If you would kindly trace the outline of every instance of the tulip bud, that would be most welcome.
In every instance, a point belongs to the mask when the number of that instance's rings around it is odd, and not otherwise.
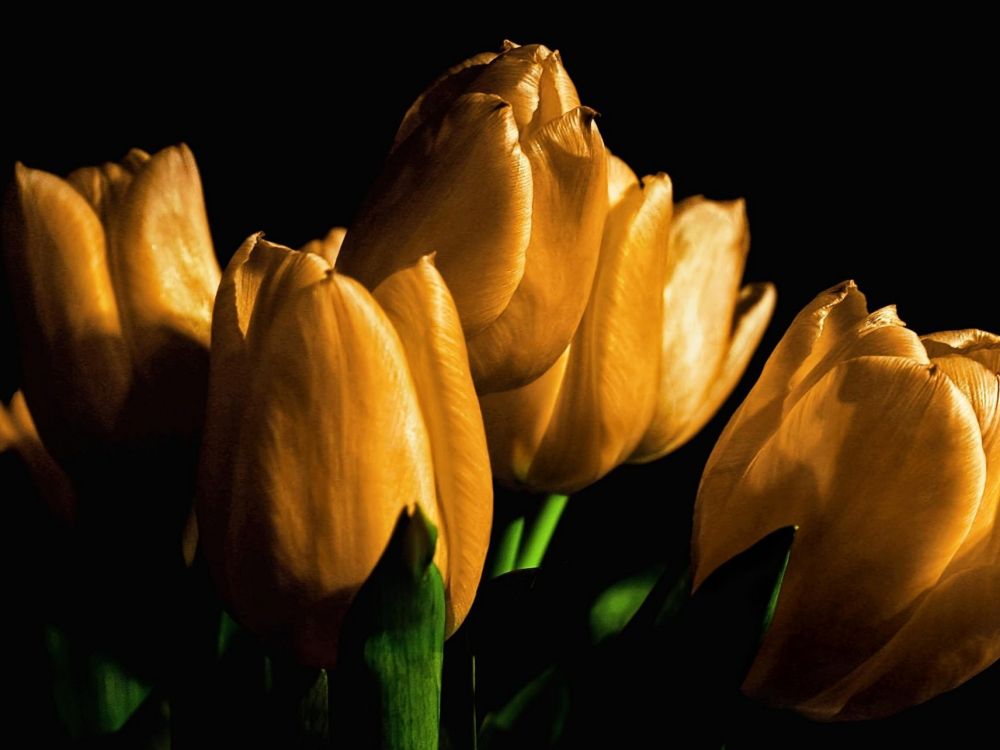
[[[441,533],[434,560],[444,579],[448,633],[458,627],[472,603],[484,563],[492,511],[492,492],[487,451],[458,316],[442,279],[428,256],[388,276],[371,295],[358,282],[337,273],[319,253],[293,251],[253,236],[245,242],[226,269],[215,306],[208,407],[197,510],[203,550],[221,593],[236,617],[250,629],[291,648],[309,666],[333,666],[342,615],[382,554],[402,509],[417,505]]]
[[[106,455],[112,446],[192,440],[200,429],[206,380],[211,308],[220,274],[211,243],[197,169],[191,152],[183,144],[150,155],[135,149],[120,163],[79,169],[66,179],[19,165],[7,219],[6,260],[21,352],[25,394],[45,445],[72,475],[83,468],[94,455]]]
[[[761,378],[725,428],[704,470],[695,511],[693,550],[696,586],[733,554],[766,532],[792,524],[800,526],[775,615],[743,688],[749,694],[822,720],[877,718],[927,700],[966,681],[1000,657],[1000,571],[995,521],[1000,489],[999,411],[1000,337],[978,331],[946,332],[921,338],[905,328],[892,307],[868,314],[865,298],[850,281],[824,293],[798,315],[764,367]]]
[[[674,207],[670,179],[663,174],[645,178],[642,187],[625,163],[612,156],[609,163],[609,212],[604,229],[599,266],[584,316],[573,340],[556,364],[533,383],[518,389],[480,397],[495,475],[508,482],[551,492],[571,493],[593,482],[624,461],[648,461],[672,450],[694,435],[715,412],[739,379],[764,331],[774,306],[774,291],[770,284],[739,286],[748,245],[743,205],[693,199]]]
[[[384,170],[347,236],[337,267],[372,289],[390,274],[431,252],[454,298],[467,342],[472,373],[479,392],[502,390],[528,383],[551,366],[568,344],[580,321],[597,263],[606,204],[606,156],[591,110],[583,108],[558,54],[540,45],[521,47],[508,43],[500,54],[481,54],[451,69],[420,96],[404,117]]]

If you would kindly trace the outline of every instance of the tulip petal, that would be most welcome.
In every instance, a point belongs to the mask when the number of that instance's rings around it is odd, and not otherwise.
[[[513,114],[522,138],[526,137],[539,106],[540,92],[540,83],[543,76],[543,61],[551,56],[550,50],[541,45],[511,46],[488,64],[471,84],[468,91],[497,95],[512,106]],[[564,112],[559,112],[557,116],[561,116]]]
[[[732,323],[749,240],[743,201],[719,203],[698,198],[687,201],[678,207],[670,232],[665,286],[662,290],[662,325],[656,406],[638,449],[639,454],[655,454],[675,441],[695,416],[726,355],[732,330]]]
[[[563,65],[560,53],[557,49],[542,59],[542,73],[539,82],[539,93],[538,106],[533,115],[531,124],[528,130],[528,136],[550,122],[581,105],[576,88]]]
[[[140,165],[111,226],[111,267],[117,295],[126,313],[125,322],[137,363],[145,366],[164,349],[164,338],[169,344],[176,338],[207,348],[209,340],[212,308],[220,277],[206,217],[200,179],[193,155],[185,145],[163,149]]]
[[[67,181],[85,197],[100,218],[104,226],[109,226],[116,214],[120,212],[124,198],[134,177],[141,167],[150,159],[150,155],[140,149],[131,149],[121,163],[109,162],[97,167],[84,167],[76,170],[67,177]]]
[[[445,584],[447,596],[447,634],[452,633],[462,623],[472,604],[481,576],[489,542],[492,514],[492,481],[485,435],[467,360],[466,348],[457,311],[443,280],[429,257],[424,257],[415,265],[394,274],[379,285],[374,294],[396,329],[404,348],[430,438],[443,540],[438,549],[447,553]]]
[[[309,252],[324,258],[332,268],[335,264],[346,234],[346,229],[342,227],[334,227],[321,239],[315,239],[308,242],[300,248],[300,252]]]
[[[912,616],[887,645],[861,667],[836,685],[802,707],[804,713],[818,719],[858,720],[884,717],[902,709],[918,704],[960,685],[1000,659],[1000,568],[994,564],[969,569],[938,584],[921,602]]]
[[[373,288],[395,271],[413,264],[425,254],[436,253],[436,264],[451,290],[467,336],[493,322],[508,304],[524,273],[525,253],[531,228],[532,189],[530,165],[518,143],[517,127],[510,106],[494,95],[470,94],[459,98],[443,118],[420,126],[390,157],[382,174],[346,238],[338,262],[338,269]]]
[[[547,432],[529,472],[529,484],[549,490],[568,494],[599,479],[633,452],[653,414],[657,389],[663,282],[668,260],[665,250],[671,229],[672,187],[669,178],[663,174],[646,179],[640,208],[633,214],[625,207],[607,220],[600,261],[589,303],[573,342],[562,388]]]
[[[228,503],[224,495],[232,485],[232,472],[236,440],[253,373],[247,338],[255,315],[266,321],[274,317],[282,300],[326,278],[330,268],[318,255],[301,253],[264,241],[259,233],[249,237],[236,252],[225,270],[214,306],[211,358],[208,393],[208,408],[212,418],[206,420],[202,444],[199,472],[197,512],[203,546],[214,570],[221,570],[225,530],[228,525]],[[266,323],[253,327],[258,333],[266,328]],[[226,581],[218,581],[225,593]]]
[[[650,453],[642,453],[643,444],[647,441],[648,433],[634,455],[629,460],[636,463],[645,463],[666,455],[685,443],[702,429],[727,399],[739,381],[753,356],[772,316],[776,300],[775,287],[768,283],[747,285],[742,289],[737,303],[732,338],[725,358],[721,364],[718,373],[712,378],[697,410],[680,432],[665,444],[657,446],[653,442]]]
[[[1000,336],[984,331],[972,329],[940,332],[921,337],[930,357],[945,356],[951,354],[958,353],[975,360],[994,373],[1000,373]]]
[[[607,151],[608,159],[608,183],[609,211],[613,211],[626,197],[630,192],[640,189],[639,181],[633,170],[621,159]]]
[[[71,446],[87,442],[89,438],[107,438],[113,431],[131,383],[131,363],[122,336],[122,325],[107,263],[106,238],[99,219],[83,197],[64,180],[43,171],[26,168],[19,164],[16,170],[16,192],[6,224],[7,270],[15,306],[25,379],[25,392],[46,445],[62,463],[70,458]]]
[[[717,566],[764,534],[786,525],[800,526],[774,619],[743,688],[749,693],[780,705],[795,705],[849,673],[885,645],[918,600],[937,581],[967,533],[985,483],[985,465],[978,425],[968,402],[945,374],[932,367],[897,357],[859,357],[834,367],[794,405],[755,457],[736,486],[716,483],[709,468],[703,478],[695,513],[693,544],[696,587]],[[889,482],[886,467],[893,467]]]
[[[429,441],[401,343],[384,313],[360,284],[333,273],[326,279],[281,300],[272,319],[252,318],[247,341],[253,342],[250,386],[244,394],[254,408],[245,410],[236,438],[234,485],[244,490],[230,496],[231,514],[226,540],[226,574],[240,618],[260,633],[291,634],[298,658],[311,666],[332,666],[339,623],[348,602],[376,565],[402,509],[418,502],[432,523],[438,524]],[[303,619],[288,623],[292,611]],[[268,330],[255,332],[256,320]]]
[[[854,350],[851,356],[870,354],[898,354],[914,357],[917,362],[927,362],[926,354],[913,334],[902,329],[899,320],[887,310],[869,314],[864,296],[850,280],[820,294],[798,314],[768,359],[757,382],[725,428],[709,458],[704,473],[712,481],[712,495],[728,494],[739,481],[763,444],[775,431],[783,418],[806,390],[801,387],[806,381],[815,382],[814,370],[822,364],[820,372],[826,373],[838,360],[827,356],[833,350],[840,352]],[[879,332],[873,339],[867,336],[879,328],[892,326],[893,330]]]
[[[566,348],[582,318],[600,252],[602,228],[607,209],[607,162],[604,146],[590,110],[580,108],[543,127],[524,144],[534,180],[531,231],[523,277],[504,312],[488,327],[468,339],[470,364],[479,393],[507,390],[529,383],[548,369]]]
[[[486,394],[479,398],[486,432],[491,465],[495,478],[515,487],[527,481],[529,471],[551,420],[570,356],[570,346],[550,369],[527,385],[517,389]]]
[[[954,571],[984,562],[984,556],[994,562],[1000,562],[997,555],[1000,550],[997,540],[1000,536],[995,530],[998,507],[1000,503],[1000,376],[974,359],[959,353],[933,357],[931,361],[944,372],[967,398],[976,414],[982,435],[983,447],[987,464],[987,479],[982,499],[967,537],[953,562],[950,570]]]
[[[406,112],[394,138],[393,151],[424,123],[439,119],[458,97],[469,92],[469,86],[488,64],[501,53],[485,52],[476,55],[450,68],[424,91],[418,97]]]

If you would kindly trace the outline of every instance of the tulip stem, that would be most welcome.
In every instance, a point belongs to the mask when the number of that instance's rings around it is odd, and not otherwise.
[[[515,567],[519,569],[539,567],[546,553],[548,546],[566,506],[568,501],[568,496],[560,494],[550,494],[545,499],[526,537],[520,547]]]
[[[518,554],[526,520],[521,516],[510,520],[497,539],[497,545],[494,551],[491,572],[491,577],[494,578],[514,570],[518,559]]]

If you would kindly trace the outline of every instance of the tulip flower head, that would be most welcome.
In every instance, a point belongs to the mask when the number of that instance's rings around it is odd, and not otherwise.
[[[500,54],[482,53],[452,68],[417,99],[404,117],[386,166],[346,239],[337,268],[372,289],[392,273],[428,253],[436,253],[436,264],[453,295],[467,340],[471,369],[479,392],[502,390],[528,383],[551,366],[569,342],[580,321],[596,267],[606,207],[606,155],[591,109],[584,108],[558,54],[538,44],[522,47],[508,43]]]
[[[869,314],[864,297],[851,282],[823,293],[798,315],[764,367],[761,377],[722,434],[706,466],[697,498],[693,542],[695,586],[727,559],[777,527],[799,525],[774,619],[743,687],[749,694],[823,720],[877,718],[929,699],[964,682],[1000,657],[1000,535],[995,527],[1000,488],[1000,337],[980,331],[947,332],[921,337],[904,327],[892,307]]]
[[[184,145],[163,150],[152,156],[135,149],[121,162],[79,169],[66,178],[18,165],[5,238],[7,267],[19,339],[25,394],[44,442],[60,464],[72,471],[111,446],[164,439],[190,440],[200,429],[206,383],[211,309],[220,275],[207,224],[199,176],[191,151]]]
[[[333,235],[300,253],[251,236],[226,269],[215,306],[209,398],[197,510],[203,548],[222,595],[238,619],[252,630],[289,647],[307,665],[333,666],[339,629],[346,608],[381,556],[402,509],[417,504],[440,531],[435,560],[445,583],[448,633],[457,628],[470,608],[484,564],[492,513],[492,488],[485,440],[457,310],[430,256],[387,276],[371,295],[358,283],[332,269],[342,235]]]
[[[551,492],[571,493],[593,482],[624,461],[650,461],[674,449],[694,435],[722,404],[746,367],[773,311],[774,291],[770,283],[739,287],[749,243],[743,202],[722,203],[696,198],[674,207],[671,181],[664,173],[646,178],[641,184],[621,159],[609,158],[609,213],[605,225],[598,269],[583,318],[573,340],[554,366],[529,386],[480,397],[495,475],[509,483]]]

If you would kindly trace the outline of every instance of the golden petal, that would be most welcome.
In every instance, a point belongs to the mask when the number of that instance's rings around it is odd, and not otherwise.
[[[685,443],[702,429],[727,399],[746,369],[766,329],[774,310],[776,295],[773,285],[766,283],[746,285],[742,290],[736,308],[732,336],[727,353],[716,375],[712,379],[700,405],[686,425],[663,444],[658,444],[651,440],[648,432],[634,455],[629,460],[638,464],[654,460],[674,450]]]
[[[532,218],[531,166],[519,146],[517,129],[510,106],[494,95],[471,94],[460,97],[441,120],[424,124],[393,153],[344,242],[337,268],[372,289],[393,272],[412,264],[425,254],[436,253],[436,263],[458,307],[467,336],[491,323],[504,310],[522,277]]]
[[[596,268],[607,205],[607,160],[601,138],[589,110],[577,109],[541,129],[524,144],[534,180],[531,229],[523,277],[504,312],[488,327],[468,339],[471,368],[479,393],[507,390],[527,384],[549,368],[568,345],[582,317]]]
[[[309,252],[318,255],[323,258],[333,267],[335,264],[345,237],[347,230],[342,227],[334,227],[321,239],[315,239],[308,242],[300,248],[300,252]]]
[[[795,404],[761,448],[736,485],[716,482],[710,467],[703,476],[695,511],[693,546],[696,587],[720,564],[774,529],[793,524],[800,526],[774,618],[744,686],[748,693],[781,705],[796,705],[839,680],[882,648],[921,596],[936,583],[966,535],[983,491],[986,472],[978,425],[968,402],[943,371],[899,357],[870,356],[851,359],[833,368]]]
[[[934,587],[899,631],[879,652],[839,683],[801,708],[806,714],[818,719],[859,720],[880,718],[925,701],[960,685],[995,662],[1000,655],[1000,568],[994,564],[973,568],[948,578]]]
[[[484,430],[468,365],[466,348],[457,311],[443,280],[429,257],[423,257],[417,264],[394,274],[379,285],[374,294],[399,334],[413,378],[431,444],[439,512],[442,525],[436,560],[446,559],[447,631],[449,635],[462,623],[472,604],[481,576],[489,542],[492,516],[492,480]]]
[[[439,526],[429,441],[403,348],[389,320],[367,292],[351,279],[333,273],[327,279],[281,299],[271,318],[251,321],[251,378],[243,396],[255,407],[244,411],[238,432],[231,507],[225,545],[227,578],[238,617],[260,633],[292,632],[297,657],[311,666],[332,666],[339,622],[350,599],[374,568],[404,507],[419,503],[430,520]],[[267,329],[256,336],[253,330],[258,321]]]
[[[79,444],[91,438],[107,439],[113,432],[131,384],[131,365],[108,267],[105,234],[96,214],[86,200],[64,180],[42,171],[16,165],[16,188],[5,223],[7,271],[20,341],[26,394],[42,436],[60,460],[66,460]]]

